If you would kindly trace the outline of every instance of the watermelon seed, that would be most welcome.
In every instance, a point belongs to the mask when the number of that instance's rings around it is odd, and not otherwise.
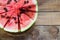
[[[20,11],[25,11],[25,9],[23,8],[21,8]]]
[[[5,12],[8,12],[7,8],[4,8]]]
[[[5,18],[10,19],[10,17],[8,16]]]
[[[2,18],[6,17],[4,16],[6,15],[1,15]]]
[[[24,1],[24,5],[25,4],[29,3],[29,1]]]
[[[8,0],[7,4],[11,4],[9,3],[13,0]]]
[[[20,15],[16,15],[19,17],[20,17]]]
[[[13,0],[16,2],[17,4],[17,0]]]
[[[31,8],[31,6],[27,7],[30,8]]]
[[[11,17],[15,20],[16,20],[16,17]]]
[[[25,1],[28,3],[29,3],[29,1]]]
[[[22,8],[20,9],[21,13],[25,13],[26,11],[26,9],[24,8]]]

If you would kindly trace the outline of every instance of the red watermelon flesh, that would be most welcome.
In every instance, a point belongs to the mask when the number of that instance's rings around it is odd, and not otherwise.
[[[36,11],[35,13],[36,9],[36,5],[34,1],[37,1],[35,0],[0,0],[0,28],[2,28],[6,31],[11,32],[18,32],[27,28],[29,24],[30,25],[34,20],[35,15],[36,17]]]

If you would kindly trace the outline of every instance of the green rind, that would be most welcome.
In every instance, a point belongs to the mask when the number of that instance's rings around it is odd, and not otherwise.
[[[23,32],[27,30],[31,27],[32,27],[32,26],[35,22],[37,18],[38,14],[38,13],[36,13],[35,18],[31,24],[29,25],[28,26],[28,27],[23,30],[20,30],[20,32]],[[37,0],[36,1],[36,11],[38,12],[38,5]]]

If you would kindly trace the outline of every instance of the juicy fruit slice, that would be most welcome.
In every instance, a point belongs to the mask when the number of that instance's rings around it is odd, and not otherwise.
[[[6,31],[11,32],[22,32],[30,28],[36,20],[37,16],[37,12],[36,12],[38,9],[36,0],[0,0],[1,3],[0,8],[0,28],[2,28]],[[4,2],[4,3],[3,4],[3,2]]]

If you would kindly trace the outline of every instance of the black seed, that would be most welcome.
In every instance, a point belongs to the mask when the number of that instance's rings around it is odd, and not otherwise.
[[[4,8],[5,12],[8,12],[7,8]]]
[[[29,3],[29,1],[26,2]]]
[[[17,2],[17,0],[13,0],[16,2]]]
[[[26,4],[26,1],[24,1],[24,4]]]
[[[29,3],[29,1],[24,1],[24,5],[25,4]]]
[[[20,9],[21,13],[27,12],[26,11],[26,9],[24,8],[22,8]]]
[[[16,16],[20,17],[20,13],[19,15]]]
[[[10,19],[10,17],[8,16],[5,18]]]
[[[15,20],[16,20],[16,17],[11,17]]]
[[[13,0],[8,0],[7,3],[7,4],[11,4],[9,3]]]
[[[31,8],[31,6],[27,7],[30,8]]]
[[[6,15],[1,15],[2,18],[6,17],[4,16]]]

